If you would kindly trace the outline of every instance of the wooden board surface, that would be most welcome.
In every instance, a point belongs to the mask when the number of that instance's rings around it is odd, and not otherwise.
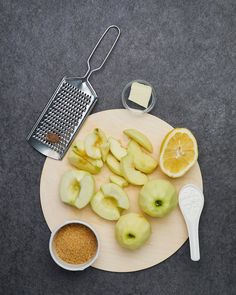
[[[94,263],[93,267],[107,271],[122,272],[127,272],[141,270],[157,264],[168,258],[178,250],[188,238],[186,226],[179,208],[176,209],[166,217],[161,219],[153,218],[146,216],[150,222],[152,227],[152,234],[150,240],[140,249],[131,251],[121,248],[117,243],[114,236],[114,228],[115,222],[107,221],[99,217],[91,210],[89,206],[81,210],[72,207],[64,204],[60,201],[58,188],[61,176],[67,170],[73,168],[69,165],[66,155],[62,161],[58,161],[47,158],[45,162],[41,177],[40,192],[42,209],[46,221],[51,231],[66,220],[77,219],[85,221],[91,224],[97,231],[99,235],[101,243],[101,251],[98,260]],[[104,111],[90,115],[76,137],[83,139],[87,133],[91,132],[94,128],[98,127],[103,129],[105,133],[121,140],[125,146],[129,139],[121,132],[127,128],[134,128],[138,129],[148,136],[152,143],[154,148],[153,156],[158,158],[161,141],[164,137],[172,128],[169,124],[158,118],[148,114],[142,115],[134,114],[127,110],[120,109]],[[175,185],[178,191],[184,185],[188,183],[194,184],[202,189],[202,178],[200,169],[197,162],[194,167],[182,178],[173,180],[165,176],[159,168],[148,178],[153,179],[157,178],[168,179]],[[138,192],[140,188],[131,185],[125,189],[129,196],[131,205],[128,212],[140,212],[137,201]],[[103,167],[101,173],[95,176],[98,189],[102,183],[108,182],[111,174],[107,167]]]

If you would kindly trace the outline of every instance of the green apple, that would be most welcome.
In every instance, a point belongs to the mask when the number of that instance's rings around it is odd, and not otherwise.
[[[135,141],[148,151],[151,152],[153,152],[153,149],[152,144],[148,138],[142,133],[139,131],[135,129],[127,129],[123,131],[127,136]]]
[[[108,154],[106,161],[106,163],[109,169],[114,173],[120,176],[122,176],[121,168],[120,167],[120,163],[115,157],[110,154]]]
[[[114,157],[119,161],[121,160],[121,158],[127,155],[127,150],[123,147],[122,147],[121,143],[117,140],[111,137],[108,140],[110,144],[110,150]]]
[[[153,217],[164,217],[176,207],[178,202],[176,189],[170,182],[166,180],[159,179],[157,180],[152,180],[146,183],[141,190],[139,194],[139,205],[142,210],[147,214]]]
[[[116,184],[120,186],[120,187],[124,187],[128,186],[128,182],[123,177],[116,175],[110,175],[110,180],[111,182]]]
[[[115,235],[118,242],[122,247],[132,250],[139,248],[145,244],[145,243],[149,238],[151,234],[151,226],[147,219],[140,215],[141,214],[133,213],[129,213],[120,217],[120,218],[116,224],[115,229]]]
[[[120,163],[121,171],[126,180],[130,183],[136,185],[144,185],[148,180],[147,176],[143,173],[135,169],[134,160],[132,155],[128,154],[128,155],[122,158]]]
[[[95,191],[95,182],[93,176],[87,172],[83,171],[70,170],[63,174],[60,184],[59,190],[61,199],[63,202],[76,207],[80,209],[85,207],[90,201]]]
[[[135,168],[140,171],[146,173],[152,173],[155,169],[156,168],[158,163],[154,158],[147,154],[142,151],[139,145],[135,141],[131,140],[128,145],[128,153],[133,155]]]
[[[121,210],[130,208],[129,207],[129,200],[127,195],[122,189],[122,188],[115,184],[111,183],[106,183],[108,184],[103,184],[100,191],[95,194],[90,203],[93,210],[93,211],[101,217],[108,220],[117,220],[119,219]]]

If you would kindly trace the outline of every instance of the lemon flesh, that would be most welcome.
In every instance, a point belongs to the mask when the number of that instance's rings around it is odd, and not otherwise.
[[[166,136],[163,141],[161,146],[160,157],[160,167],[163,172],[170,177],[177,178],[183,175],[194,165],[197,160],[198,156],[198,149],[197,142],[194,136],[191,131],[185,128],[176,128],[169,132]]]

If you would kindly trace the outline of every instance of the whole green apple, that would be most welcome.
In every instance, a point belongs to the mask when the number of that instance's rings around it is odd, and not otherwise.
[[[139,204],[141,209],[147,214],[153,217],[163,217],[165,216],[176,207],[178,202],[176,189],[169,181],[160,179],[158,180],[152,180],[146,183],[142,188],[139,194]]]
[[[115,235],[118,242],[122,247],[132,250],[136,249],[140,247],[147,241],[150,236],[151,232],[151,226],[147,219],[139,214],[135,213],[129,213],[120,217],[120,218],[116,224],[115,229]]]

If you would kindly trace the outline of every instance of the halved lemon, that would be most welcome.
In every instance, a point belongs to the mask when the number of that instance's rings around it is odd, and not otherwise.
[[[161,169],[164,173],[170,177],[176,178],[183,175],[194,165],[197,160],[198,156],[198,149],[197,142],[194,136],[191,131],[185,128],[175,128],[166,135],[162,143],[160,153],[160,160],[159,164]]]

